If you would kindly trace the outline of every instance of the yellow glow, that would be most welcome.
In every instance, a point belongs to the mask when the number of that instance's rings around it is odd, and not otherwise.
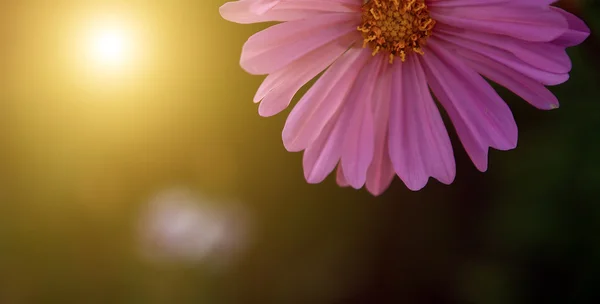
[[[111,29],[107,29],[97,34],[94,38],[92,49],[95,59],[104,64],[118,64],[127,59],[128,42],[123,31],[118,29],[115,30]]]
[[[86,34],[87,38],[87,50],[89,63],[98,68],[112,70],[119,70],[131,64],[134,59],[134,53],[136,45],[132,28],[128,27],[125,21],[105,20],[101,22],[97,22],[90,28]]]

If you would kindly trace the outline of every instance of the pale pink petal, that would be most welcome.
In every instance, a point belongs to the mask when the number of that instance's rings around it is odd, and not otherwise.
[[[373,115],[371,109],[371,102],[382,64],[386,62],[384,56],[375,56],[363,69],[357,79],[356,83],[350,91],[345,105],[350,113],[350,123],[346,129],[345,137],[341,159],[341,164],[343,167],[346,179],[351,186],[356,189],[361,189],[367,179],[367,171],[373,158],[374,148],[374,128]]]
[[[258,14],[263,14],[270,10],[271,9],[281,1],[282,0],[255,0],[253,4],[250,5],[250,10],[257,13]]]
[[[351,48],[332,65],[320,78],[300,100],[291,112],[287,120],[282,133],[282,137],[284,145],[289,152],[300,151],[308,147],[338,110],[356,79],[363,66],[370,57],[370,52],[362,49]]]
[[[356,122],[352,120],[354,109],[353,105],[347,103],[352,100],[345,99],[344,103],[327,123],[315,139],[305,150],[303,156],[303,165],[305,177],[308,183],[320,183],[331,173],[342,156],[344,149],[344,144],[350,126]],[[358,69],[362,69],[363,63]],[[343,175],[347,177],[348,173]],[[370,57],[364,56],[368,59]]]
[[[332,41],[317,49],[308,53],[302,57],[279,70],[268,75],[260,86],[255,94],[253,101],[257,103],[273,90],[281,86],[295,81],[297,74],[304,74],[306,70],[310,70],[315,76],[322,71],[350,47],[350,45],[359,40],[362,36],[357,32],[353,32]]]
[[[281,10],[277,11],[273,10],[260,14],[256,12],[255,5],[257,4],[256,0],[241,0],[239,1],[233,1],[223,4],[219,9],[220,15],[226,20],[242,24],[246,24],[270,21],[287,21],[301,19],[315,14],[308,10]]]
[[[356,121],[356,112],[362,110],[369,110],[363,105],[370,106],[367,100],[355,98],[348,94],[344,94],[346,97],[336,114],[329,121],[317,137],[306,149],[303,156],[303,164],[305,177],[308,183],[320,183],[329,175],[339,161],[343,154],[347,153],[346,149],[349,133],[354,131],[352,129],[354,124],[361,123]],[[366,63],[364,62],[357,66],[360,71],[352,89],[346,91],[353,93],[365,95],[362,91],[362,87],[372,91],[374,86],[363,86],[363,82],[376,75],[379,67],[379,64],[372,65],[377,60],[371,60]],[[352,184],[348,177],[355,179],[357,178],[344,171],[345,181]],[[369,53],[359,50],[363,58],[370,59]],[[366,167],[372,157],[372,147],[371,149],[371,156],[366,163]],[[354,170],[353,166],[342,166]],[[355,189],[361,186],[353,185]],[[371,134],[366,134],[372,136],[372,125],[371,128]],[[362,153],[368,153],[370,152],[359,151]]]
[[[532,105],[539,109],[548,110],[558,108],[559,102],[557,98],[542,84],[512,69],[479,54],[464,49],[457,52],[462,56],[466,63],[473,69],[487,78],[505,87],[521,97]]]
[[[548,8],[544,9],[542,8],[525,6],[491,5],[484,6],[472,6],[447,8],[441,7],[436,7],[431,9],[431,17],[441,24],[445,24],[468,30],[484,32],[509,36],[524,40],[543,42],[551,41],[564,34],[568,26],[566,20],[558,13]]]
[[[410,190],[421,190],[426,184],[430,176],[446,184],[451,184],[455,176],[455,166],[452,148],[448,134],[438,110],[429,91],[424,73],[418,61],[417,54],[409,55],[406,62],[394,66],[392,95],[390,110],[389,137],[389,154],[396,172]]]
[[[314,184],[322,182],[332,171],[339,162],[342,151],[342,146],[344,139],[345,129],[350,121],[348,118],[350,113],[342,108],[339,113],[330,120],[312,144],[305,149],[303,156],[303,165],[305,178],[308,183]]]
[[[225,3],[219,10],[222,17],[226,20],[242,24],[276,21],[290,21],[303,19],[321,14],[335,12],[360,12],[360,6],[355,3],[347,3],[335,1],[309,0],[283,1],[266,10],[261,13],[256,10],[256,0],[239,0]]]
[[[375,121],[374,130],[375,134],[374,153],[373,160],[368,170],[367,174],[366,187],[368,191],[377,196],[384,192],[390,185],[395,175],[391,161],[388,152],[388,138],[389,106],[391,91],[392,69],[389,68],[389,65],[384,65],[382,71],[380,72],[379,79],[375,93],[371,102],[372,109]]]
[[[483,55],[493,60],[517,71],[546,85],[555,85],[563,83],[568,80],[569,76],[567,73],[558,74],[538,69],[523,61],[507,51],[492,47],[488,45],[465,39],[461,37],[447,33],[441,34],[436,36],[436,37],[447,42],[446,48],[455,51],[464,48]]]
[[[426,2],[429,7],[461,7],[477,5],[503,4],[512,2],[514,0],[430,0]]]
[[[255,102],[263,99],[259,106],[259,114],[266,117],[274,115],[285,109],[289,104],[291,100],[301,87],[324,70],[336,59],[347,50],[350,45],[358,39],[361,35],[357,32],[353,32],[334,41],[333,41],[301,58],[280,70],[268,76],[258,90],[255,96]]]
[[[343,3],[350,5],[356,5],[360,6],[364,4],[364,0],[331,0],[329,1]],[[321,1],[323,0],[318,0]]]
[[[325,2],[329,2],[343,4],[350,6],[362,6],[364,2],[364,0],[312,0],[310,1],[315,1],[321,3]],[[306,0],[283,0],[286,1],[290,2],[297,1],[308,1]]]
[[[511,112],[506,104],[483,78],[459,60],[448,49],[446,43],[431,37],[428,42],[428,46],[424,56],[421,60],[424,64],[428,82],[434,93],[449,115],[466,150],[476,167],[481,171],[487,170],[487,155],[489,146],[503,151],[516,147],[518,134],[517,127]]]
[[[462,41],[467,40],[507,51],[527,64],[532,66],[538,69],[558,74],[568,73],[571,69],[571,61],[566,52],[564,47],[559,46],[549,42],[532,42],[520,40],[511,37],[479,32],[466,32],[456,28],[440,25],[436,29],[437,35],[450,35],[454,37],[460,37]]]
[[[267,74],[275,72],[307,54],[327,44],[356,30],[357,20],[360,16],[359,14],[337,13],[318,15],[309,19],[293,21],[277,24],[251,36],[243,46],[240,64],[249,74]]]
[[[336,183],[341,187],[348,187],[349,185],[345,178],[342,166],[339,164],[338,163],[336,174]]]
[[[384,144],[381,149],[386,152],[381,158],[377,166],[372,168],[379,168],[379,171],[371,170],[368,173],[366,184],[366,188],[372,195],[377,196],[381,195],[391,185],[396,174],[394,170],[393,165],[389,156],[388,140],[387,132],[384,133]]]
[[[463,7],[467,6],[488,5],[494,4],[495,5],[509,4],[517,6],[535,6],[542,7],[547,6],[558,1],[556,0],[428,0],[427,5],[431,7]]]

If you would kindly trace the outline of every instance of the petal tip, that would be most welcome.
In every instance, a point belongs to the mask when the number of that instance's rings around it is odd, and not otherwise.
[[[372,196],[377,197],[381,195],[385,192],[386,189],[385,188],[379,189],[374,189],[367,187],[367,190]]]
[[[434,177],[443,184],[448,185],[450,185],[455,181],[455,177],[456,175],[454,170],[453,172],[445,176]]]
[[[318,174],[317,173],[318,169],[316,168],[307,167],[305,163],[304,171],[304,175],[305,179],[308,184],[318,184],[322,182],[325,178],[327,176],[322,176]]]
[[[271,117],[279,113],[280,112],[273,111],[273,109],[264,106],[263,107],[264,103],[261,103],[258,108],[258,112],[259,116],[267,118],[267,117]]]
[[[412,191],[419,191],[423,189],[429,181],[429,177],[424,177],[426,178],[417,178],[419,179],[414,178],[410,178],[402,179],[408,189]]]
[[[361,189],[364,185],[366,180],[358,178],[354,178],[352,179],[347,179],[349,186],[350,186],[355,189]]]
[[[289,152],[299,152],[303,150],[305,149],[297,143],[297,140],[294,140],[290,134],[288,134],[289,132],[290,131],[286,129],[286,126],[284,126],[284,129],[282,133],[282,141],[285,149]]]
[[[235,9],[235,3],[229,2],[225,3],[219,7],[219,13],[222,18],[230,22],[236,22],[235,14],[236,13],[231,11]]]
[[[488,162],[486,157],[485,161],[481,162],[474,162],[474,164],[477,170],[483,173],[484,172],[486,172],[488,168]]]

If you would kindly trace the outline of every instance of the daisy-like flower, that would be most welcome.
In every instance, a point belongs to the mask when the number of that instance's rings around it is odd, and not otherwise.
[[[569,77],[571,63],[565,49],[582,43],[589,34],[589,28],[577,17],[552,5],[552,0],[241,0],[227,3],[220,8],[221,15],[227,20],[243,24],[270,21],[281,22],[250,37],[242,49],[241,65],[248,73],[267,76],[254,97],[261,116],[271,116],[285,109],[302,86],[325,71],[291,111],[282,134],[284,145],[288,151],[304,151],[303,164],[306,180],[310,183],[320,183],[337,167],[337,184],[358,189],[364,186],[374,195],[379,195],[388,187],[396,174],[412,191],[423,188],[431,176],[445,184],[453,183],[456,169],[452,145],[432,93],[447,113],[466,151],[478,170],[487,171],[489,147],[501,150],[514,149],[517,144],[517,126],[509,108],[484,78],[507,88],[537,108],[546,110],[558,107],[558,99],[545,87],[564,83]]]

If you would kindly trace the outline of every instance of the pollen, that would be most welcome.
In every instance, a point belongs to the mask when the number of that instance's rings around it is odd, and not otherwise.
[[[427,7],[423,0],[368,0],[362,7],[362,24],[357,28],[362,34],[364,38],[363,48],[369,46],[372,50],[372,55],[374,56],[379,53],[384,53],[388,55],[390,65],[394,62],[395,57],[399,57],[403,63],[406,59],[406,55],[412,52],[423,55],[422,47],[426,44],[427,38],[431,35],[436,23],[431,17]]]

